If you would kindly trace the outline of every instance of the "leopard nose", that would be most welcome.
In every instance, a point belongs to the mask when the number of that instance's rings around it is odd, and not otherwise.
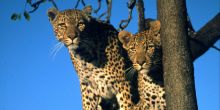
[[[143,65],[144,63],[144,59],[138,59],[137,62],[139,65]]]
[[[68,33],[67,37],[73,40],[75,37],[76,39],[76,35],[73,33],[69,34]]]
[[[134,62],[140,65],[141,67],[143,65],[145,61],[145,57],[142,55],[136,55],[134,58]]]

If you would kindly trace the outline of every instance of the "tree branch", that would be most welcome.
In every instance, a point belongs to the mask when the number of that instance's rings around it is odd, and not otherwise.
[[[46,1],[45,0],[40,0],[34,3],[32,3],[32,1],[29,1],[28,4],[33,8],[31,11],[28,11],[28,13],[32,13],[36,11],[40,5],[41,4]],[[25,8],[26,8],[26,7]],[[26,9],[25,10],[26,10]]]
[[[94,13],[98,13],[98,12],[101,8],[101,0],[98,0],[98,8],[94,10]]]
[[[55,2],[53,1],[55,0],[49,0],[56,9],[58,9],[58,8]]]
[[[119,23],[119,27],[120,29],[118,30],[122,30],[127,27],[130,22],[130,21],[132,18],[132,12],[134,7],[136,3],[136,0],[130,0],[127,4],[127,6],[129,10],[129,14],[128,19],[124,20],[121,20],[120,25]]]
[[[147,29],[146,25],[145,24],[145,16],[144,11],[145,11],[144,7],[144,3],[143,0],[138,0],[136,6],[138,14],[138,31],[141,32]]]
[[[109,23],[110,23],[111,12],[112,6],[112,0],[106,0],[107,7],[108,7],[106,12],[102,13],[98,18],[98,19],[102,19],[100,18],[107,14],[106,18],[106,22]],[[98,12],[101,6],[100,0],[97,2],[99,2],[99,6],[97,10],[94,11],[97,12]]]
[[[217,15],[204,26],[198,31],[195,37],[196,38],[191,38],[190,43],[189,41],[190,45],[190,50],[192,55],[192,59],[194,60],[201,56],[202,55],[211,47],[212,47],[215,42],[220,39],[220,13],[217,14]]]
[[[219,48],[216,46],[212,46],[212,48],[213,48],[220,52],[220,48]]]
[[[84,1],[84,0],[77,0],[77,2],[75,6],[75,10],[78,6],[80,1],[81,1],[82,5],[85,6],[86,5]]]
[[[109,23],[110,23],[111,12],[112,8],[112,0],[106,0],[106,2],[108,6],[107,13],[108,13],[106,19],[108,24]]]

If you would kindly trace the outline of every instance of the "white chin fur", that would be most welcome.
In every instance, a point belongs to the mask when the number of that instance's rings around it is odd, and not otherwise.
[[[149,72],[149,70],[143,69],[138,72],[143,73],[145,74]]]
[[[78,47],[76,45],[72,44],[68,46],[68,49],[70,50],[74,50]]]

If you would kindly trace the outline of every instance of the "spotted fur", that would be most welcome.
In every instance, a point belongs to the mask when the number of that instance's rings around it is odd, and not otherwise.
[[[77,72],[80,82],[81,92],[82,96],[83,110],[93,110],[102,109],[102,107],[98,106],[104,100],[117,99],[118,105],[120,110],[134,110],[138,109],[134,105],[131,99],[131,90],[130,82],[126,80],[125,75],[125,71],[128,60],[123,56],[127,54],[123,50],[122,46],[117,37],[118,33],[111,25],[97,21],[90,16],[91,11],[91,7],[87,7],[83,10],[67,10],[59,12],[58,10],[54,9],[49,9],[48,14],[49,18],[52,25],[57,38],[61,42],[63,42],[68,49],[74,66]],[[118,107],[113,107],[114,109]]]
[[[159,30],[160,30],[160,22],[158,21],[147,21],[148,29],[142,32],[138,33],[134,35],[126,31],[121,31],[118,36],[120,40],[123,44],[123,47],[126,49],[130,59],[132,61],[134,69],[138,71],[138,90],[140,95],[140,99],[146,101],[145,105],[147,109],[152,110],[164,110],[166,105],[165,100],[165,92],[163,84],[163,78],[160,69],[162,62],[161,63],[162,55],[162,54]]]

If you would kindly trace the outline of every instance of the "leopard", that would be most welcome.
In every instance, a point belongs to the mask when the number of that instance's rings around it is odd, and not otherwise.
[[[142,32],[140,32],[134,35],[129,32],[124,30],[120,32],[119,32],[118,36],[120,41],[123,45],[123,47],[127,52],[129,57],[133,64],[133,68],[137,71],[138,75],[137,79],[138,87],[138,91],[140,95],[140,100],[145,100],[146,104],[145,103],[145,108],[147,108],[147,110],[166,110],[165,91],[163,81],[162,67],[162,59],[162,51],[160,35],[160,29],[161,25],[159,20],[155,20],[147,19],[146,22],[147,27],[148,25],[148,29]]]
[[[137,104],[133,103],[132,98],[131,89],[132,89],[129,79],[127,81],[125,71],[129,64],[130,65],[127,53],[118,38],[118,32],[111,24],[105,23],[92,17],[92,6],[85,6],[83,10],[73,9],[69,9],[62,11],[57,10],[56,8],[52,8],[48,10],[47,14],[50,22],[52,26],[56,37],[59,42],[63,43],[68,50],[70,57],[79,79],[80,85],[80,89],[82,97],[82,106],[83,110],[102,110],[103,108],[102,104],[103,100],[111,100],[116,101],[116,104],[113,103],[113,110],[119,109],[120,110],[138,110],[140,105],[142,105],[141,101]]]

